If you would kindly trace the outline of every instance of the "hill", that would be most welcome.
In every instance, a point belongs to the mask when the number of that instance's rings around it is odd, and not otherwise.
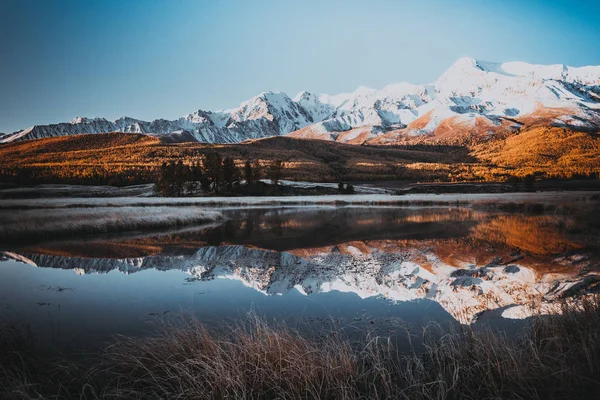
[[[258,160],[264,167],[276,159],[285,162],[284,178],[296,180],[321,181],[397,180],[454,182],[459,181],[506,181],[522,179],[530,173],[539,178],[567,178],[596,176],[600,171],[600,137],[597,133],[577,132],[564,128],[534,127],[509,136],[471,145],[415,144],[393,145],[352,145],[329,141],[276,137],[233,144],[165,143],[157,138],[138,134],[117,133],[81,135],[17,142],[0,146],[0,178],[5,181],[35,183],[69,183],[126,184],[152,182],[159,166],[164,162],[182,160],[187,163],[201,162],[206,154],[214,151],[233,158],[240,168],[246,160]]]

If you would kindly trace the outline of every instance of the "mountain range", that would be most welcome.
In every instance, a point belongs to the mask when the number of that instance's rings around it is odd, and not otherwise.
[[[125,117],[112,121],[102,118],[77,117],[69,122],[45,125],[36,125],[20,131],[0,135],[0,143],[87,133],[105,133],[112,132],[141,133],[160,137],[163,141],[222,143],[238,143],[245,140],[285,135],[297,138],[323,139],[346,143],[394,144],[418,139],[429,138],[443,141],[465,135],[482,139],[495,135],[518,131],[525,124],[539,124],[569,128],[578,131],[600,131],[600,66],[572,67],[561,65],[534,65],[521,62],[495,63],[466,58],[460,58],[434,82],[426,85],[399,83],[389,85],[380,90],[360,87],[353,92],[334,95],[318,95],[304,91],[292,98],[281,92],[264,92],[234,108],[215,112],[199,110],[175,120],[158,119],[151,122]]]

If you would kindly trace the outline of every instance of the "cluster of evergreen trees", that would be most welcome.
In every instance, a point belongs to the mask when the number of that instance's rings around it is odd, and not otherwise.
[[[338,189],[341,194],[354,194],[354,186],[351,184],[346,184],[342,182],[341,181],[338,185]]]
[[[259,184],[263,177],[269,179],[277,185],[283,174],[284,162],[280,160],[273,161],[267,168],[263,168],[258,160],[246,161],[242,169],[236,167],[235,160],[231,157],[223,157],[218,153],[207,153],[201,162],[196,162],[190,165],[184,164],[182,160],[162,164],[158,176],[156,184],[157,192],[164,196],[175,197],[199,193],[232,194],[236,192],[235,188],[240,186],[240,180],[245,180],[245,185]]]

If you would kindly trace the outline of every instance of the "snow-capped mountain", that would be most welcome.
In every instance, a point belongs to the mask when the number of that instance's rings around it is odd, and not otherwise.
[[[176,120],[159,119],[149,122],[126,117],[111,121],[101,118],[90,119],[79,117],[69,122],[49,125],[36,125],[24,130],[0,136],[0,143],[29,139],[87,133],[123,132],[152,134],[176,141],[196,141],[216,143],[235,143],[243,140],[290,134],[299,138],[314,138],[353,143],[372,141],[379,143],[394,143],[400,136],[439,135],[457,129],[484,136],[492,134],[499,129],[516,130],[525,123],[538,120],[545,124],[570,127],[576,129],[600,130],[600,66],[570,67],[563,65],[534,65],[520,62],[496,63],[481,61],[470,58],[461,58],[456,62],[433,83],[426,85],[400,83],[389,85],[380,90],[361,87],[353,92],[330,96],[302,92],[293,98],[283,93],[265,92],[231,109],[214,112],[199,110]]]

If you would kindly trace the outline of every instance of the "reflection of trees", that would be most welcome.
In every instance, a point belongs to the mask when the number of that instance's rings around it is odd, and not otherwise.
[[[224,223],[194,230],[189,228],[182,232],[166,232],[141,238],[121,236],[117,239],[108,237],[94,242],[105,250],[104,257],[114,257],[108,246],[99,244],[116,243],[115,253],[119,258],[128,256],[125,243],[136,249],[131,256],[145,255],[143,249],[152,249],[148,254],[168,253],[173,254],[179,252],[187,254],[206,245],[237,244],[283,251],[297,249],[330,246],[355,241],[384,240],[423,240],[437,238],[464,237],[469,234],[469,228],[482,216],[468,209],[446,208],[411,209],[407,208],[361,208],[344,207],[340,208],[293,208],[241,209],[224,211],[227,219]],[[74,241],[61,245],[53,244],[45,247],[44,254],[60,246],[67,255],[70,249],[77,247],[76,254],[84,256],[86,248],[91,249],[93,245],[88,241],[77,246]]]
[[[252,214],[244,221],[244,225],[243,229],[245,237],[246,236],[251,236],[254,232],[259,226],[260,222],[258,216],[254,214]]]
[[[240,221],[240,228],[237,233],[227,238],[229,244],[241,244],[277,250],[287,250],[335,245],[355,241],[394,239],[419,239],[442,238],[468,235],[470,228],[480,216],[470,210],[460,209],[357,208],[302,209],[282,209],[233,211],[228,217],[234,221]]]
[[[582,247],[580,244],[570,241],[566,236],[559,228],[555,217],[550,216],[501,215],[486,222],[479,224],[472,229],[472,237],[489,242],[502,244],[525,251],[532,254],[543,255],[559,254],[568,251],[577,249]]]
[[[533,255],[545,255],[556,254],[583,247],[567,238],[557,216],[493,215],[462,208],[429,208],[425,209],[391,208],[347,208],[286,209],[286,208],[231,210],[227,212],[227,221],[217,225],[187,229],[183,232],[164,233],[143,237],[124,236],[81,242],[71,241],[30,248],[30,251],[59,255],[101,256],[118,258],[154,254],[189,254],[206,245],[236,244],[284,251],[335,246],[351,242],[371,242],[376,248],[375,242],[391,251],[397,246],[419,248],[431,245],[439,250],[442,259],[446,253],[451,258],[457,257],[459,248],[470,260],[475,253],[482,253],[475,259],[486,258],[487,247],[504,247],[510,251],[517,249]],[[472,246],[466,246],[465,241],[471,242]],[[459,246],[456,239],[463,244]]]
[[[268,226],[271,233],[272,234],[276,236],[283,236],[283,220],[279,212],[276,212],[274,216],[270,219]]]

